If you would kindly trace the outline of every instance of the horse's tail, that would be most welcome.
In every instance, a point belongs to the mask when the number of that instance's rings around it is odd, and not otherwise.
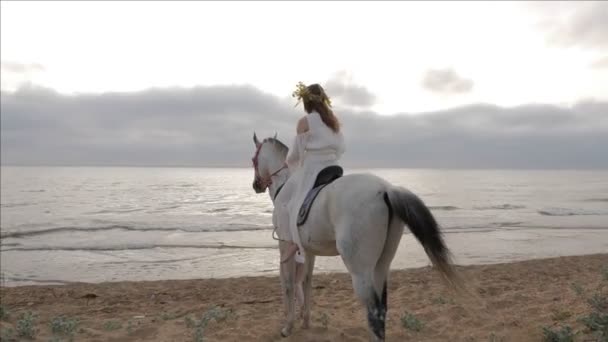
[[[443,240],[439,226],[429,209],[420,198],[408,190],[400,187],[393,187],[387,190],[387,203],[395,214],[405,223],[416,238],[422,245],[425,251],[432,263],[439,271],[445,280],[452,286],[461,287],[461,282],[454,269],[452,264],[450,251]]]

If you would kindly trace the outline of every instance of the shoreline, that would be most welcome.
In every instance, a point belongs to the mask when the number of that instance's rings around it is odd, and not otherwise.
[[[205,341],[367,341],[367,333],[363,310],[355,298],[348,273],[316,273],[313,277],[312,329],[302,330],[298,321],[291,337],[283,340],[278,333],[283,313],[279,279],[274,275],[213,279],[104,282],[95,284],[83,283],[50,286],[34,285],[0,288],[1,303],[9,312],[9,319],[1,322],[2,329],[14,328],[19,314],[30,310],[37,315],[38,338],[48,339],[52,336],[49,325],[53,318],[63,315],[81,320],[74,336],[76,341],[179,341],[192,340],[196,333],[196,321],[206,313],[215,312],[216,316],[204,330]],[[587,299],[597,296],[608,299],[608,254],[590,254],[481,265],[455,266],[465,279],[474,297],[458,297],[441,283],[437,272],[428,267],[392,270],[389,278],[387,340],[464,341],[542,341],[543,327],[554,329],[569,326],[579,333],[576,340],[594,339],[579,319],[590,313]],[[420,322],[420,331],[404,328],[401,319],[406,311]]]
[[[80,282],[93,283],[148,280],[230,278],[245,276],[278,276],[279,256],[278,249],[272,247],[268,231],[251,231],[234,233],[217,232],[205,233],[175,233],[151,237],[148,241],[168,246],[141,250],[113,250],[108,252],[95,250],[62,250],[54,249],[34,251],[2,251],[0,261],[4,286],[37,285]],[[454,256],[454,263],[460,265],[485,265],[570,255],[571,256],[608,252],[608,229],[582,229],[521,229],[513,230],[505,229],[471,233],[445,234],[445,239]],[[429,266],[429,260],[421,246],[411,234],[404,234],[390,269],[398,270]],[[315,268],[316,274],[347,272],[340,257],[317,257]],[[197,248],[201,245],[212,245],[220,242],[249,248]],[[124,240],[141,241],[148,233],[128,232]],[[188,241],[192,247],[169,246],[177,241]],[[48,243],[42,239],[34,242],[31,238],[29,244],[44,246]],[[66,235],[58,237],[58,241],[71,238]],[[97,244],[96,240],[88,244]]]
[[[136,284],[164,282],[212,281],[220,281],[224,280],[228,281],[254,279],[279,279],[279,275],[269,272],[266,274],[240,275],[221,277],[207,277],[195,278],[173,279],[163,279],[149,280],[145,279],[139,280],[121,280],[94,282],[76,281],[50,280],[33,281],[33,284],[11,285],[0,283],[0,289],[36,288],[34,287],[46,288],[50,288],[72,286],[109,286],[117,284]],[[588,254],[574,254],[546,257],[542,257],[509,261],[499,261],[483,263],[471,263],[467,264],[453,263],[454,267],[461,269],[465,269],[471,267],[490,267],[494,266],[498,267],[513,264],[529,262],[541,262],[545,260],[550,260],[562,258],[568,258],[602,256],[608,256],[608,253],[590,253]],[[349,276],[348,270],[340,271],[319,270],[317,264],[312,277],[323,276]],[[402,268],[394,268],[391,265],[391,273],[395,272],[399,273],[404,272],[416,272],[431,269],[431,263],[428,259],[427,265]],[[329,258],[327,257],[317,257],[316,265],[318,262],[319,258]],[[338,256],[330,258],[340,258]]]

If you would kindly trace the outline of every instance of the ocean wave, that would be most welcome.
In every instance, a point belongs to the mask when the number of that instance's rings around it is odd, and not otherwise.
[[[475,224],[464,226],[455,225],[453,226],[442,226],[441,228],[445,233],[456,232],[476,232],[495,231],[504,228],[520,228],[524,222],[520,221],[505,221],[503,222],[489,222],[485,224]]]
[[[89,215],[108,214],[114,214],[129,213],[142,211],[145,209],[139,208],[134,208],[130,209],[104,209],[97,211],[85,213],[85,214]]]
[[[598,230],[602,231],[604,230],[608,230],[608,226],[585,226],[575,225],[551,226],[545,225],[531,224],[526,226],[516,227],[509,227],[505,229],[512,230],[547,230],[562,231],[566,230],[577,231],[594,231]]]
[[[162,231],[173,232],[177,231],[186,232],[219,232],[248,231],[271,230],[272,226],[248,226],[240,225],[224,226],[220,228],[216,227],[201,227],[196,229],[179,227],[138,227],[123,225],[108,225],[110,226],[92,227],[56,227],[37,230],[4,232],[0,235],[0,239],[11,238],[19,238],[65,232],[81,232],[85,233],[94,232],[114,230],[122,230],[139,232],[158,231]]]
[[[178,204],[174,204],[176,205],[169,205],[164,207],[160,207],[156,209],[158,210],[167,210],[180,208],[180,205]]]
[[[206,249],[277,249],[279,246],[258,246],[236,245],[229,245],[221,243],[216,244],[142,244],[106,246],[51,246],[29,247],[18,247],[2,249],[1,252],[18,251],[99,251],[118,251],[141,250],[145,250],[161,248],[183,248]]]
[[[147,213],[163,213],[169,210],[177,209],[181,207],[180,205],[168,205],[170,206],[159,207],[154,209],[150,209],[145,211]]]
[[[13,208],[27,206],[34,204],[34,203],[25,202],[22,202],[18,203],[9,203],[1,204],[0,207],[5,208]]]
[[[581,209],[557,208],[548,208],[536,211],[541,215],[546,216],[584,216],[597,215],[599,216],[604,215],[608,215],[608,212],[594,211],[585,210]]]
[[[442,234],[458,234],[479,233],[492,232],[497,230],[496,228],[488,227],[468,227],[452,226],[450,227],[446,227],[442,228]],[[403,234],[409,235],[413,234],[407,230]]]
[[[187,200],[179,202],[180,204],[185,205],[189,205],[208,204],[214,204],[221,203],[221,201],[216,201],[204,199],[202,200]]]
[[[585,202],[608,202],[608,198],[591,198],[587,199],[582,200]]]
[[[526,207],[522,205],[503,204],[501,205],[486,206],[480,207],[475,207],[476,210],[510,210],[525,209]]]
[[[504,222],[498,222],[491,224],[493,225],[500,228],[505,227],[516,227],[521,225],[525,222],[519,221],[508,221]]]
[[[457,210],[461,209],[461,208],[454,206],[429,206],[429,209],[432,210],[443,210],[448,211]]]
[[[131,264],[149,264],[147,263],[160,264],[173,263],[177,262],[190,261],[196,260],[201,258],[201,256],[196,256],[198,257],[181,258],[173,259],[151,260],[135,260],[113,261],[105,261],[104,264],[112,264],[116,265]]]

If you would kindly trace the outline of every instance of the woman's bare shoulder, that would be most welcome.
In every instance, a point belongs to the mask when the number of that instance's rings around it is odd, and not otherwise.
[[[305,133],[309,131],[309,126],[307,118],[307,116],[304,116],[300,118],[297,124],[297,134],[301,134]]]

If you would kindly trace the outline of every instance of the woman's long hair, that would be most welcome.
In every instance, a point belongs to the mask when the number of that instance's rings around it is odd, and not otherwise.
[[[303,99],[303,103],[305,111],[309,114],[315,111],[319,114],[323,122],[331,129],[336,133],[338,133],[340,129],[340,124],[337,118],[331,109],[324,100],[328,98],[323,88],[318,84],[312,84],[307,87],[309,92],[314,95],[316,99]]]

